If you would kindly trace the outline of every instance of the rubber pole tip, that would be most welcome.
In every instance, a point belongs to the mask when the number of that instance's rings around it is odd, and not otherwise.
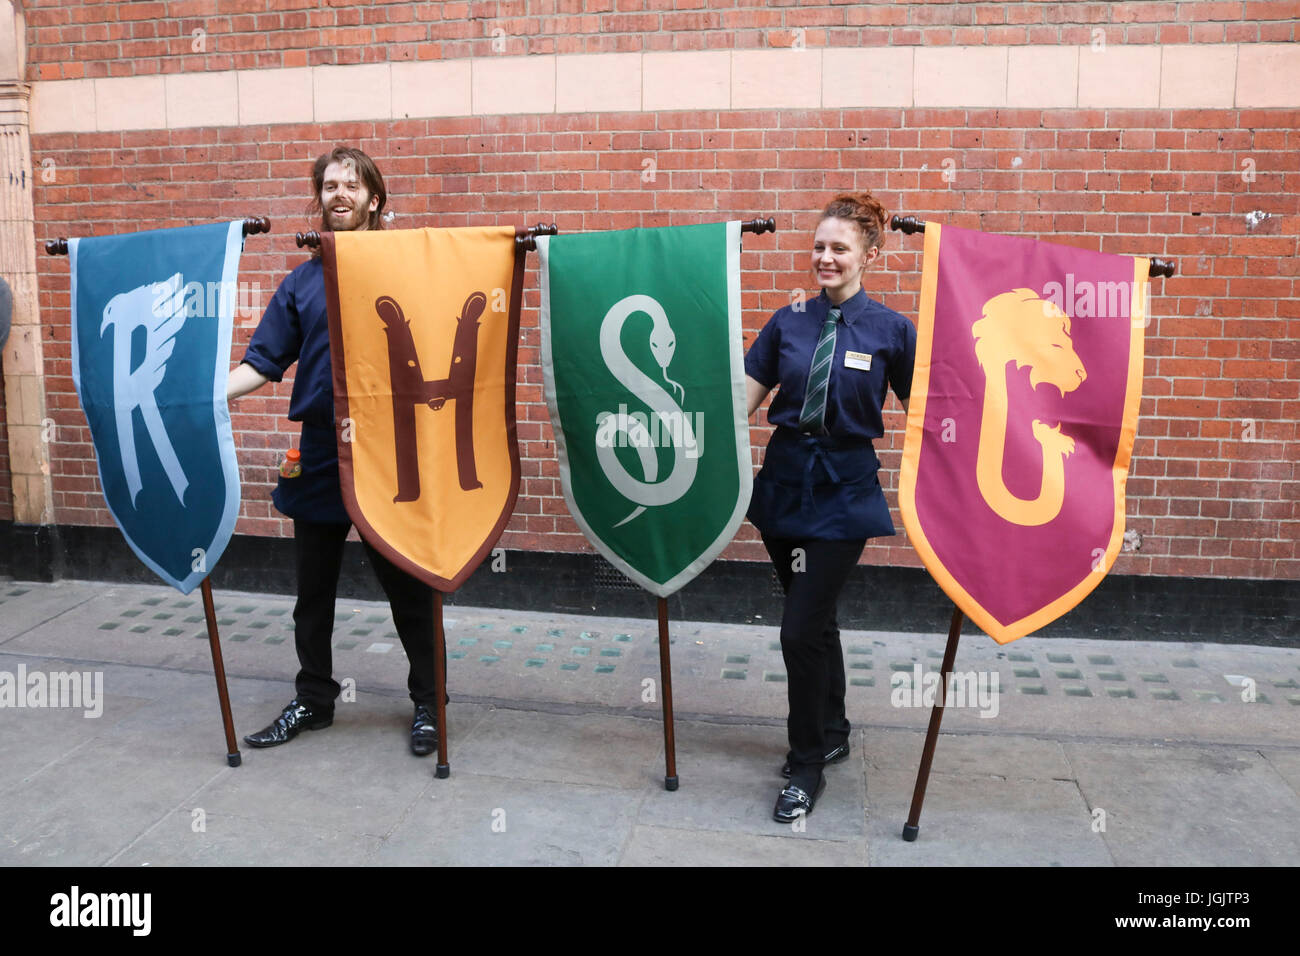
[[[905,824],[903,830],[902,837],[905,842],[915,842],[919,835],[919,825]]]
[[[238,752],[228,754],[227,759],[229,767],[240,767],[242,760],[241,754]]]
[[[450,769],[449,764],[437,764],[435,770],[435,777],[439,779],[445,779],[449,777],[450,773]]]
[[[679,784],[679,778],[676,776],[666,776],[664,782],[665,789],[668,791],[677,791]]]

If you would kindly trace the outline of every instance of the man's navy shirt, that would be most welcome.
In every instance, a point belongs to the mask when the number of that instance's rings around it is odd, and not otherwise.
[[[287,370],[295,361],[299,362],[292,393],[288,415],[290,420],[332,429],[334,425],[334,416],[328,320],[322,262],[319,257],[313,257],[297,267],[281,282],[251,340],[243,360],[271,381],[279,382]]]
[[[915,356],[916,329],[905,317],[874,300],[861,289],[841,305],[824,422],[829,435],[836,439],[869,440],[883,436],[882,409],[889,386],[902,401],[909,397]],[[767,388],[781,386],[773,398],[767,416],[771,424],[797,429],[813,354],[831,304],[824,291],[815,298],[805,302],[803,312],[790,305],[779,309],[763,328],[745,356],[746,374]],[[869,370],[846,366],[845,357],[849,351],[871,355]]]
[[[295,478],[280,478],[272,498],[278,510],[292,518],[319,522],[348,523],[350,519],[342,501],[339,478],[332,384],[332,370],[323,266],[318,256],[296,267],[279,285],[242,359],[270,380],[279,382],[291,364],[298,362],[288,415],[289,419],[304,423],[300,444],[302,474]]]

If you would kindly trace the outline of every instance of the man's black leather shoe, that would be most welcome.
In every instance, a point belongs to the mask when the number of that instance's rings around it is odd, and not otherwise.
[[[286,706],[279,717],[270,725],[258,733],[245,736],[244,741],[254,748],[272,747],[290,741],[304,729],[318,730],[330,727],[333,719],[333,710],[317,710],[295,699]]]
[[[424,756],[431,753],[436,749],[438,742],[438,730],[435,717],[426,705],[416,704],[414,710],[414,716],[411,729],[410,744],[412,753],[418,756]]]
[[[850,752],[850,746],[846,739],[845,742],[828,752],[825,756],[825,764],[828,765],[842,761],[848,757]],[[781,775],[788,779],[791,775],[791,768],[790,761],[787,759],[781,769]]]
[[[825,778],[823,776],[817,786],[815,792],[811,795],[799,787],[788,784],[780,793],[775,805],[773,816],[776,821],[782,823],[791,823],[799,817],[810,814],[813,809],[817,798],[825,788]]]

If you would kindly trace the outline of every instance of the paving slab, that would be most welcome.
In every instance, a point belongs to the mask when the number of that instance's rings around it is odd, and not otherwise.
[[[1089,806],[1105,810],[1106,829],[1103,836],[1117,864],[1128,866],[1196,866],[1212,862],[1240,866],[1295,866],[1300,864],[1300,797],[1257,751],[1245,749],[1067,744],[1065,748]]]
[[[777,835],[754,837],[750,835],[699,829],[682,829],[645,825],[637,825],[619,863],[624,866],[714,867],[719,866],[863,866],[866,862],[866,840],[858,840],[846,842],[819,840],[803,834],[796,840]]]
[[[8,791],[25,783],[44,769],[80,749],[92,746],[95,738],[111,733],[116,725],[147,705],[148,699],[143,696],[126,696],[122,693],[108,693],[106,687],[101,699],[97,697],[95,708],[77,707],[6,708],[0,712],[0,802]],[[22,658],[0,654],[0,671],[16,676],[38,672],[48,677],[52,672],[71,672],[79,669],[72,662]],[[98,717],[90,716],[96,709],[100,712]],[[114,687],[113,681],[108,681],[107,687]]]
[[[222,813],[205,813],[200,816],[184,808],[170,813],[109,861],[112,866],[252,866],[261,867],[358,866],[377,850],[382,841],[380,837],[307,822],[294,823]]]
[[[615,865],[631,832],[642,793],[621,789],[453,772],[450,778],[434,781],[382,843],[364,862],[368,865],[405,865],[544,866]]]
[[[532,780],[639,790],[662,778],[663,756],[662,724],[650,720],[587,714],[567,715],[492,708],[471,732],[458,740],[454,756],[448,755],[454,769],[461,766],[475,773]]]
[[[16,635],[50,622],[103,592],[103,586],[78,582],[60,582],[52,584],[40,584],[0,580],[0,646]]]
[[[1293,790],[1300,794],[1300,752],[1264,749],[1260,752],[1271,767],[1276,772],[1291,786]]]
[[[883,769],[871,777],[868,790],[868,863],[875,866],[1108,866],[1114,863],[1102,838],[1091,830],[1089,813],[1074,781],[979,776],[931,772],[916,842],[907,843],[901,837],[911,800],[916,773]]]
[[[391,830],[432,779],[436,756],[416,757],[409,752],[410,712],[408,702],[360,695],[355,703],[337,705],[334,726],[318,731],[305,731],[288,744],[266,749],[243,748],[243,764],[238,773],[226,775],[195,797],[208,812],[294,824],[304,823],[382,837]],[[449,705],[448,718],[452,733],[469,732],[482,713],[476,705]],[[283,705],[278,697],[267,700],[263,710],[269,723]]]
[[[940,733],[935,748],[931,772],[1040,779],[1062,779],[1072,777],[1071,767],[1059,741],[1018,735]],[[915,773],[923,753],[924,733],[873,728],[863,731],[863,747],[869,768],[911,771]]]
[[[90,739],[4,792],[0,805],[0,865],[38,865],[87,866],[100,865],[188,799],[205,784],[230,771],[209,755],[160,747],[145,750],[101,737]]]

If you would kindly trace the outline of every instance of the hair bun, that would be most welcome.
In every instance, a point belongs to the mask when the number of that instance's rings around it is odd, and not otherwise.
[[[883,248],[888,215],[883,205],[869,192],[846,193],[835,196],[824,208],[822,218],[839,218],[855,222],[862,233],[867,247]]]

